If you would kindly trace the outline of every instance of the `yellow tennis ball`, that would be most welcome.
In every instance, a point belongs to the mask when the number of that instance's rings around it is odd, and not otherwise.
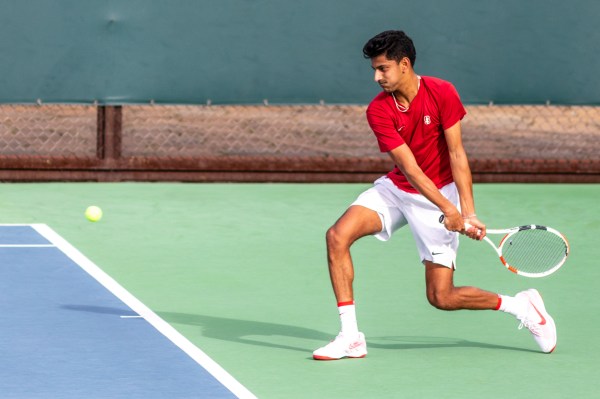
[[[102,217],[103,213],[101,209],[99,207],[95,206],[90,206],[86,209],[85,214],[85,216],[88,220],[92,222],[96,222],[100,220]]]

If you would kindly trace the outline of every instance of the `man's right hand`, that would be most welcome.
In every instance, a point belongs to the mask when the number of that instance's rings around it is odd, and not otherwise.
[[[481,240],[485,237],[486,233],[486,225],[478,220],[476,216],[472,216],[465,219],[464,218],[464,222],[469,224],[471,227],[465,230],[464,234],[470,238],[476,240]]]

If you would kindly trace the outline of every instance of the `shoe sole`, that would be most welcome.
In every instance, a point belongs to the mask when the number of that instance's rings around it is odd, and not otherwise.
[[[543,313],[543,315],[547,322],[551,323],[556,332],[556,326],[554,321],[552,317],[548,313],[545,308],[544,302],[542,297],[540,293],[535,289],[530,289],[526,291],[528,296],[530,300],[535,306],[539,311]],[[543,353],[551,354],[555,349],[557,345],[557,333],[555,336],[556,341],[554,347],[548,351]]]
[[[351,359],[357,359],[366,357],[366,354],[359,356],[345,356],[338,358],[332,358],[324,356],[314,355],[313,354],[313,359],[315,360],[330,361],[334,360]]]

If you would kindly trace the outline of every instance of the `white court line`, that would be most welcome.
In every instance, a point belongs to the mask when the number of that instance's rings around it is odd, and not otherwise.
[[[48,247],[55,247],[55,245],[51,244],[0,244],[0,248],[32,248],[41,247],[39,248]],[[19,224],[1,223],[0,227],[6,227],[4,226],[13,227],[33,227],[29,224]]]
[[[55,245],[51,244],[0,244],[0,248],[24,248],[49,247],[55,247]]]
[[[15,226],[19,227],[20,226],[27,227],[31,227],[32,225],[33,224],[19,223],[1,223],[0,226]]]
[[[181,349],[235,395],[241,399],[257,399],[252,393],[206,354],[136,298],[90,260],[48,226],[44,224],[31,224],[33,228],[52,243],[89,274],[144,319]]]

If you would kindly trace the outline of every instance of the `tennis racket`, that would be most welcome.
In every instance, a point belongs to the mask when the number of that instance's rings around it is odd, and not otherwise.
[[[521,276],[534,278],[547,276],[558,270],[565,262],[569,254],[570,248],[567,239],[558,231],[549,227],[538,225],[526,225],[505,229],[487,229],[487,234],[483,239],[494,248],[501,262],[508,270]],[[498,246],[488,237],[490,235],[503,235]],[[465,227],[468,231],[472,226],[465,222]]]

